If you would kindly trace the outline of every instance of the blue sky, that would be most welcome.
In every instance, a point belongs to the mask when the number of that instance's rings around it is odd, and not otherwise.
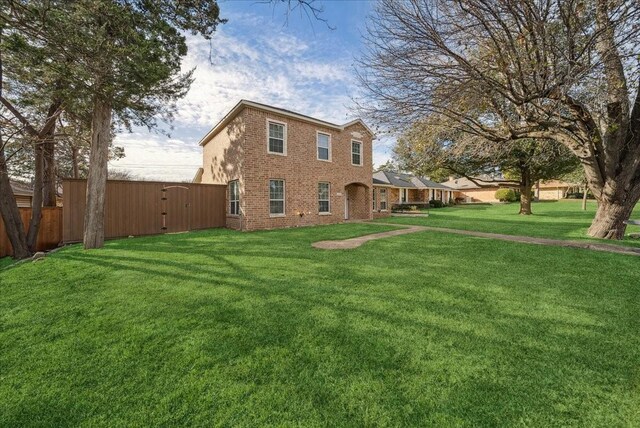
[[[353,68],[354,59],[360,55],[362,45],[361,36],[367,17],[374,5],[373,1],[316,1],[316,5],[324,8],[323,16],[334,29],[330,29],[322,22],[310,20],[296,9],[291,12],[287,21],[284,5],[274,5],[251,1],[220,1],[222,16],[229,19],[228,23],[220,27],[210,42],[195,36],[188,36],[189,54],[183,61],[185,69],[196,68],[195,80],[188,95],[178,103],[178,109],[170,137],[141,130],[130,133],[118,133],[115,144],[125,147],[126,158],[110,163],[111,169],[126,169],[145,179],[190,180],[202,162],[202,153],[198,143],[201,137],[242,98],[285,108],[336,123],[344,123],[356,117],[351,99],[359,90],[355,80]],[[378,165],[385,162],[389,156],[391,141],[374,141],[374,162]]]

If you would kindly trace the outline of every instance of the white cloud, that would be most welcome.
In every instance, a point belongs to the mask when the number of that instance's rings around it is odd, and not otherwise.
[[[173,139],[143,132],[116,135],[116,144],[125,147],[126,158],[111,165],[125,169],[145,178],[176,180],[190,179],[201,162],[201,149],[197,144],[200,138],[241,99],[248,99],[281,107],[337,123],[343,123],[353,118],[354,114],[349,107],[355,86],[350,70],[352,54],[344,49],[313,38],[305,40],[287,32],[287,28],[262,17],[244,14],[240,18],[236,17],[217,31],[211,42],[195,36],[187,36],[189,52],[183,63],[185,71],[195,67],[194,82],[187,96],[178,102]],[[376,148],[374,158],[377,163],[385,159],[387,148]]]

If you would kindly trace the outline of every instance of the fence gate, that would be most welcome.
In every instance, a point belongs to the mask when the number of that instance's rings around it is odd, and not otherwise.
[[[163,224],[164,224],[163,231],[169,233],[186,231],[190,230],[190,191],[189,187],[176,185],[174,186],[167,186],[162,189],[162,206]]]
[[[109,238],[158,234],[169,232],[177,232],[215,227],[225,227],[225,209],[226,186],[220,185],[171,182],[153,182],[108,180],[105,200],[105,237]],[[63,242],[76,242],[82,240],[84,215],[86,199],[86,180],[64,180],[63,185],[64,202],[63,211]]]

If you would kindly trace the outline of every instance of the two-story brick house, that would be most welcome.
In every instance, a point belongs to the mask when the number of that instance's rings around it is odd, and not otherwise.
[[[351,219],[372,219],[371,198],[373,185],[372,174],[372,132],[363,121],[358,119],[342,125],[338,125],[286,110],[242,99],[200,142],[203,149],[203,166],[193,181],[227,185],[227,227],[242,230],[265,229],[306,225],[335,223]]]

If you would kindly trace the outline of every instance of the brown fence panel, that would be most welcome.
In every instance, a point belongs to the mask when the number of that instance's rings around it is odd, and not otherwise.
[[[62,208],[56,207],[44,207],[42,210],[42,215],[36,247],[37,251],[43,251],[57,247],[62,241],[62,231],[63,227],[62,216]],[[5,230],[4,224],[0,216],[0,257],[12,255],[13,250]],[[26,231],[29,225],[32,209],[30,208],[19,208],[22,220]]]
[[[225,226],[225,206],[226,186],[220,185],[181,183],[129,181],[110,181],[107,184],[105,204],[105,238],[146,235]],[[64,206],[63,242],[82,241],[86,193],[86,180],[65,180],[63,184]]]
[[[213,188],[198,186],[192,186],[190,192],[190,229],[193,230],[209,228],[211,223],[217,224],[223,227],[226,221],[226,186],[222,185],[218,185]]]

